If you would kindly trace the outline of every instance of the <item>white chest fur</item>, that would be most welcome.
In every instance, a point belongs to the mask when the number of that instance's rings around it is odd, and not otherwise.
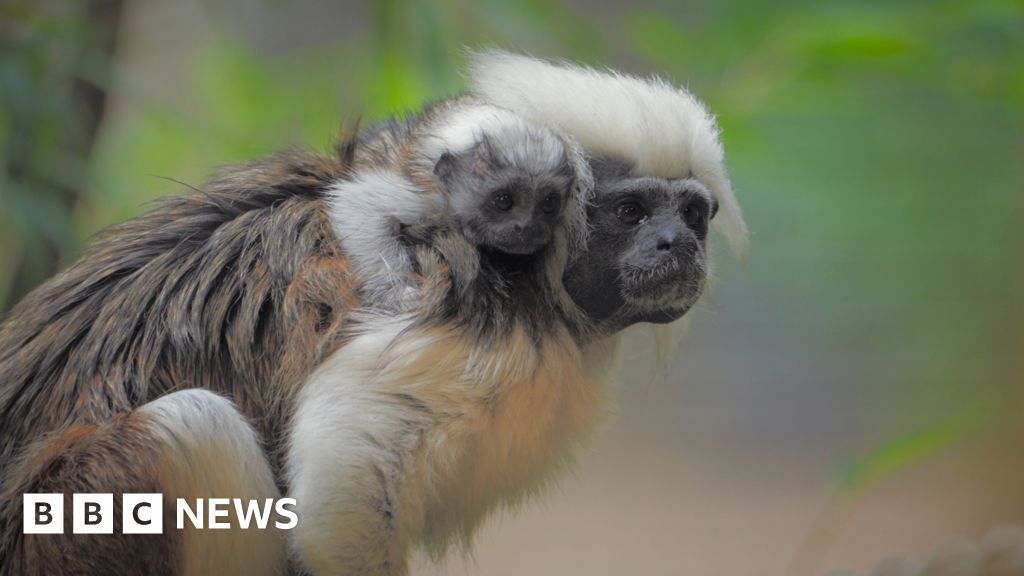
[[[549,337],[540,348],[520,329],[493,343],[478,343],[449,328],[411,328],[409,319],[375,319],[365,331],[333,355],[314,373],[300,394],[289,443],[288,470],[292,496],[296,498],[300,521],[293,533],[296,550],[306,566],[316,573],[402,572],[409,545],[420,544],[437,553],[454,539],[466,542],[486,512],[501,504],[513,504],[545,483],[571,455],[575,446],[585,441],[602,411],[602,385],[587,375],[582,351],[565,332]]]

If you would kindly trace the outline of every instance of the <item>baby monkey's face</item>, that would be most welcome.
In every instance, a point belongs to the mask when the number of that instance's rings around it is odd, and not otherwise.
[[[557,174],[530,174],[524,170],[505,168],[490,176],[477,178],[467,200],[456,212],[467,236],[475,244],[511,254],[523,255],[535,253],[551,242],[555,229],[559,225],[571,180]]]
[[[513,150],[499,150],[491,138],[485,138],[476,148],[460,155],[445,154],[435,171],[448,194],[455,221],[470,242],[483,248],[514,255],[527,255],[537,253],[550,244],[559,226],[573,182],[572,172],[564,148],[547,141],[516,141]]]

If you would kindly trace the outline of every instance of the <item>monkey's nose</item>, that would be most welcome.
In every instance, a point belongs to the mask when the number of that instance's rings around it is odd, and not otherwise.
[[[535,223],[530,222],[528,223],[518,222],[513,225],[513,229],[516,234],[521,237],[532,237],[538,235],[540,232],[540,227]]]
[[[679,244],[680,239],[678,234],[664,234],[658,237],[656,247],[657,251],[669,251]]]

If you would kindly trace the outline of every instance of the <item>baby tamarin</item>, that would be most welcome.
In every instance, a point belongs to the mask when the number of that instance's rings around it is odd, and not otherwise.
[[[582,160],[557,134],[500,108],[464,96],[427,106],[421,114],[407,116],[403,121],[389,120],[372,128],[358,139],[351,181],[340,184],[332,204],[332,216],[338,224],[342,245],[356,272],[364,279],[364,305],[390,310],[404,310],[415,298],[412,244],[430,244],[437,234],[449,244],[448,251],[462,252],[465,256],[449,262],[458,292],[466,290],[479,270],[474,255],[476,249],[520,256],[534,254],[551,244],[568,203],[567,234],[579,237],[583,232],[583,203],[569,195]]]

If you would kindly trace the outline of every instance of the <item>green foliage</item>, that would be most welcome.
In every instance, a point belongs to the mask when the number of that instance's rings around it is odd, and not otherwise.
[[[89,180],[89,168],[85,152],[89,145],[94,117],[88,98],[79,96],[107,83],[110,63],[104,56],[103,36],[108,27],[98,19],[95,27],[84,18],[84,6],[72,5],[46,11],[29,2],[10,0],[0,15],[0,185],[0,255],[4,263],[0,271],[0,311],[12,289],[18,295],[55,272],[57,267],[68,262],[78,250],[72,231],[73,210],[86,193],[82,185]]]

